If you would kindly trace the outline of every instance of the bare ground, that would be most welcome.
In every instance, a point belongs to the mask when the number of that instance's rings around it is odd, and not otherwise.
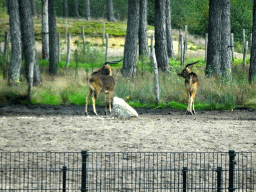
[[[103,109],[98,107],[98,111],[99,117],[92,116],[88,117],[84,117],[84,106],[36,106],[14,105],[3,106],[0,109],[0,151],[61,151],[80,151],[85,148],[91,151],[110,151],[114,152],[131,151],[144,151],[195,152],[215,152],[219,151],[226,152],[232,149],[236,151],[252,152],[256,153],[256,110],[215,111],[198,111],[196,115],[192,116],[187,116],[184,111],[165,109],[137,109],[139,116],[138,118],[124,119],[115,118],[108,116],[103,116]],[[92,115],[92,110],[88,112]]]

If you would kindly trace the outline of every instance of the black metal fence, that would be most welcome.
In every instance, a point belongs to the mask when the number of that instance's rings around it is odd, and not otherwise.
[[[47,152],[43,153],[21,152],[17,153],[5,152],[0,152],[0,191],[105,191],[205,191],[254,191],[255,177],[254,178],[255,171],[253,168],[252,153],[243,152],[235,153],[234,151],[213,153],[178,153],[174,152],[170,153],[143,153],[125,152],[121,153],[105,152],[91,152],[83,151],[73,153],[69,152],[65,153],[57,153]]]

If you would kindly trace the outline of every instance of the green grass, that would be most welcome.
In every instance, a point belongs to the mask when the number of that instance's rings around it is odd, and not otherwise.
[[[121,75],[120,67],[114,68],[114,74],[116,81],[115,95],[122,98],[132,106],[136,108],[140,107],[149,108],[169,108],[185,110],[187,106],[187,100],[185,92],[184,80],[176,74],[182,69],[178,62],[174,61],[170,63],[172,70],[169,74],[159,72],[160,94],[160,104],[156,106],[155,102],[153,76],[153,72],[149,71],[150,63],[145,62],[144,72],[140,65],[135,78],[126,78]],[[201,62],[198,66],[194,66],[193,70],[199,75],[201,83],[196,96],[195,107],[196,110],[226,110],[233,109],[238,106],[245,106],[256,107],[256,86],[248,84],[246,72],[246,69],[238,65],[233,66],[233,78],[231,82],[224,81],[220,78],[213,77],[209,78],[204,76],[205,63]],[[86,81],[86,77],[91,73],[90,64],[86,65],[81,64],[76,72],[75,67],[71,65],[68,71],[63,70],[53,81],[47,74],[42,74],[43,84],[38,87],[34,87],[31,102],[35,104],[52,105],[69,104],[84,105],[88,90]],[[18,86],[12,88],[7,86],[6,81],[1,80],[2,85],[0,94],[1,104],[5,104],[9,102],[23,103],[27,103],[26,96],[26,82],[24,81]],[[104,96],[101,94],[96,104],[99,105],[104,105]],[[41,60],[40,64],[42,68],[45,68],[46,62]],[[193,62],[194,58],[188,61],[188,63]]]
[[[154,91],[154,72],[149,58],[145,57],[137,62],[137,73],[136,77],[132,78],[122,76],[121,71],[122,62],[117,65],[112,66],[116,82],[115,96],[122,98],[132,106],[136,108],[140,107],[153,108],[169,108],[185,110],[187,106],[187,98],[185,92],[184,79],[176,74],[182,70],[181,62],[174,59],[170,60],[171,73],[165,73],[159,71],[160,99],[160,103],[156,106]],[[102,66],[104,62],[104,52],[87,44],[86,51],[79,45],[75,55],[71,59],[69,68],[65,70],[65,61],[61,61],[58,66],[59,68],[59,74],[54,79],[47,74],[48,68],[48,61],[44,60],[40,60],[40,66],[42,70],[42,76],[43,82],[39,87],[34,87],[31,102],[33,104],[53,105],[68,104],[84,105],[88,91],[87,82],[87,78],[92,71]],[[202,58],[186,59],[186,63],[190,63],[199,60],[201,61],[192,67],[192,70],[198,74],[200,78],[200,85],[196,95],[195,110],[224,110],[233,109],[238,106],[247,106],[256,107],[256,85],[248,83],[247,73],[248,69],[239,64],[240,60],[235,60],[235,64],[232,68],[232,79],[228,81],[218,77],[206,77],[204,72],[206,64]],[[25,77],[18,87],[8,87],[6,80],[1,80],[0,96],[1,104],[12,103],[28,103],[26,96],[27,87]],[[104,105],[104,97],[101,93],[96,103],[98,105]],[[112,58],[114,61],[118,58]]]
[[[76,36],[81,34],[81,27],[84,27],[84,31],[87,36],[102,36],[103,22],[103,21],[94,20],[90,21],[88,21],[84,19],[79,19],[68,18],[67,21],[67,33],[71,33],[71,34]],[[127,26],[125,22],[112,22],[104,21],[105,23],[105,33],[115,37],[125,37],[126,35],[126,30]],[[0,29],[1,27],[0,36],[0,40],[3,41],[4,39],[4,35],[5,31],[9,31],[9,18],[10,17],[6,16],[0,19]],[[41,33],[42,29],[41,24],[41,19],[37,18],[33,18],[34,24],[34,28],[35,36],[36,40],[41,40],[42,38]],[[65,20],[62,18],[57,18],[57,33],[60,33],[63,38],[65,34]],[[150,26],[147,28],[151,29],[154,27]]]

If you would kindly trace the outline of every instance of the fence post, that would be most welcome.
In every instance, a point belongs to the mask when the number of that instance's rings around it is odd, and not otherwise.
[[[246,66],[246,58],[248,47],[248,41],[246,41],[244,45],[243,58],[243,66]]]
[[[82,35],[81,33],[83,44],[83,48],[85,51],[85,43],[86,45],[85,40],[84,27],[83,26],[81,27],[82,33],[81,31]]]
[[[187,51],[188,41],[188,27],[189,26],[185,25],[185,31],[184,44],[184,53]],[[184,54],[184,55],[185,55],[186,54]]]
[[[102,35],[102,45],[104,45],[105,41],[105,23],[103,22]]]
[[[180,49],[181,63],[182,67],[184,64],[184,50],[183,41],[184,43],[183,39],[183,35],[181,34],[180,33],[179,44]]]
[[[243,46],[245,46],[246,39],[245,30],[244,28],[243,30]]]
[[[231,33],[231,37],[230,42],[231,49],[232,63],[234,63],[234,33]]]
[[[217,167],[217,172],[216,170],[217,174],[217,192],[221,192],[222,182],[222,167]]]
[[[72,34],[68,33],[67,42],[67,52],[66,63],[65,68],[67,69],[69,65],[70,57],[71,48],[70,47],[71,39],[71,35]]]
[[[64,165],[62,170],[63,172],[63,192],[66,192],[66,177],[67,167],[65,166]]]
[[[236,163],[235,158],[236,154],[234,150],[229,150],[229,192],[231,192],[235,191],[234,184],[234,177],[235,179],[234,175],[235,165]]]
[[[108,60],[108,56],[109,42],[109,36],[110,35],[106,34],[106,44],[105,57],[105,62],[109,61]]]
[[[158,72],[158,65],[156,59],[154,45],[154,35],[152,35],[151,38],[151,58],[154,69],[154,90],[156,99],[156,103],[158,106],[159,102],[159,87]]]
[[[81,155],[82,153],[82,172],[81,187],[81,192],[86,192],[87,190],[87,185],[86,187],[87,181],[87,168],[86,166],[88,153],[87,155],[88,150],[87,152],[87,150],[82,150]]]
[[[187,185],[186,187],[187,181],[187,174],[188,168],[187,167],[183,167],[182,171],[183,175],[183,192],[186,192]]]

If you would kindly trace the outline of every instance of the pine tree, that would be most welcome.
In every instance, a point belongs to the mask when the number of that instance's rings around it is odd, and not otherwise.
[[[222,10],[221,5],[221,0],[210,0],[209,7],[209,14],[208,35],[207,60],[206,71],[206,75],[212,76],[213,75],[217,75],[221,73],[221,11],[219,10]]]
[[[139,56],[144,55],[148,56],[149,54],[148,44],[147,29],[147,0],[140,0],[140,13],[139,34]]]
[[[49,0],[48,3],[48,11],[49,21],[48,19],[49,25],[49,73],[53,75],[56,75],[57,71],[56,64],[56,44],[57,44],[56,39],[56,21],[55,4],[55,0]]]
[[[171,18],[171,4],[170,0],[166,0],[166,31],[167,35],[166,33],[167,39],[167,47],[168,57],[171,58],[174,56],[173,45],[172,33]]]
[[[256,0],[254,0],[253,11],[253,24],[252,37],[251,54],[250,60],[249,77],[249,81],[251,84],[254,80],[255,82],[256,72]]]
[[[12,55],[8,73],[8,85],[16,85],[19,83],[20,79],[20,73],[22,56],[22,52],[21,33],[20,27],[19,10],[19,4],[18,0],[9,0],[8,3],[9,20],[10,24],[10,31],[12,50]]]
[[[107,2],[107,20],[110,21],[115,22],[114,12],[113,7],[113,2],[114,1],[110,0],[105,1]]]
[[[136,75],[137,55],[138,32],[139,26],[139,0],[129,0],[128,9],[128,14],[127,29],[127,33],[125,41],[124,53],[124,57],[122,70],[122,74],[125,76],[134,76]]]
[[[50,59],[49,58],[49,34],[48,11],[48,0],[42,0],[42,58],[46,60]]]
[[[165,11],[166,5],[166,0],[156,0],[155,3],[155,50],[158,67],[164,71],[167,72],[170,70],[169,62],[167,50],[166,29],[166,9]]]

